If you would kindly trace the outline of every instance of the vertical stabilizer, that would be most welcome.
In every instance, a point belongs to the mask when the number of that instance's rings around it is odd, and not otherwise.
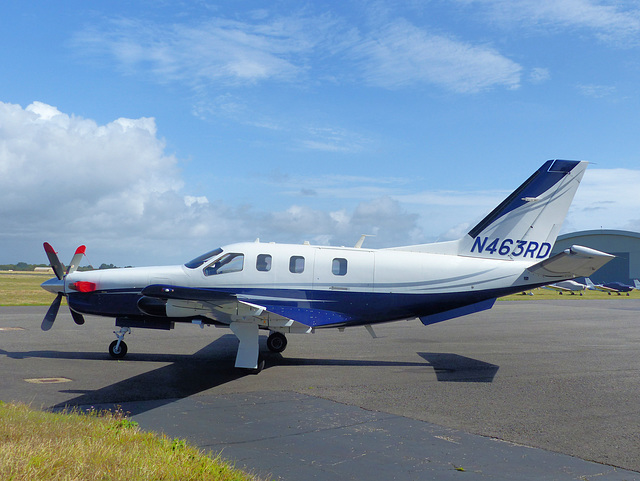
[[[484,258],[540,261],[548,257],[588,163],[583,161],[549,160],[488,215],[473,228],[459,242],[459,255]]]

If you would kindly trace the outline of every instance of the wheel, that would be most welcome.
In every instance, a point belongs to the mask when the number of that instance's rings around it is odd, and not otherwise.
[[[112,357],[116,359],[120,359],[124,358],[127,353],[127,346],[125,342],[121,341],[118,347],[116,347],[119,341],[115,340],[109,345],[109,353]]]
[[[284,334],[278,332],[274,332],[269,335],[267,342],[267,346],[270,351],[275,353],[279,353],[283,352],[286,348],[287,344],[287,340]]]

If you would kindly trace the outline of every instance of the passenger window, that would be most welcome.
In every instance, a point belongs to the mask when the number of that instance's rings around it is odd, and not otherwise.
[[[305,258],[301,256],[293,256],[290,258],[290,262],[289,269],[291,273],[300,273],[304,272]]]
[[[215,262],[204,269],[204,274],[208,276],[229,273],[243,271],[244,255],[240,253],[230,253],[225,255]]]
[[[272,256],[267,254],[261,254],[257,256],[256,269],[259,271],[265,272],[270,271],[271,268]]]
[[[332,264],[332,272],[333,274],[338,276],[342,276],[346,275],[347,271],[347,260],[343,258],[334,258]]]

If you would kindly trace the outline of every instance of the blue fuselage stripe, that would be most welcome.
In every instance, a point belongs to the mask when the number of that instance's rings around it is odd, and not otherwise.
[[[212,289],[212,293],[226,292],[236,295],[239,300],[264,306],[270,312],[281,315],[312,327],[326,327],[338,325],[351,325],[370,324],[394,320],[432,315],[502,296],[521,291],[523,286],[462,293],[416,294],[398,293],[347,292],[316,290],[274,289]],[[81,313],[112,317],[142,316],[136,304],[142,295],[139,290],[122,289],[88,293],[72,293],[68,295],[68,301],[71,308]]]

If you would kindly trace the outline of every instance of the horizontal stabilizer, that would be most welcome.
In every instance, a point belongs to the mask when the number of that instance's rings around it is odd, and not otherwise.
[[[558,278],[587,277],[614,258],[615,256],[593,249],[581,246],[574,245],[560,253],[538,263],[527,269],[533,274],[545,277]]]

